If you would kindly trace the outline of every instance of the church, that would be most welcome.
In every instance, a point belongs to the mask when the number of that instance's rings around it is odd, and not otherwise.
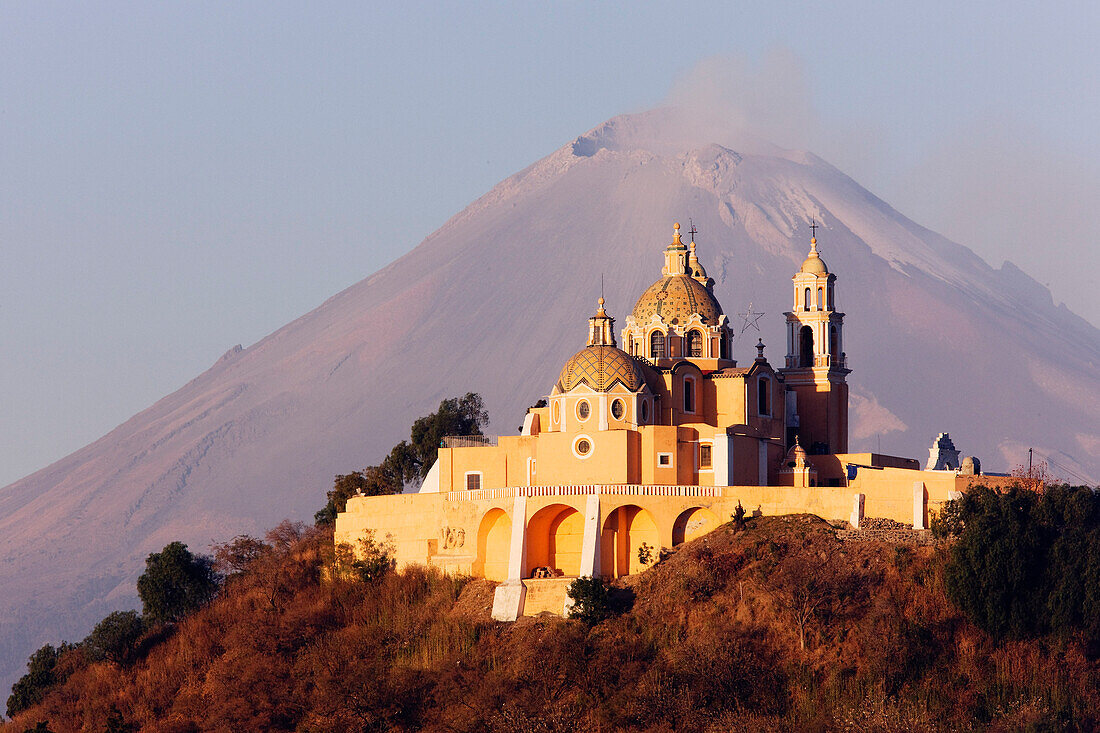
[[[692,241],[685,244],[676,223],[658,279],[640,295],[618,335],[602,296],[588,322],[584,346],[565,362],[541,406],[528,409],[520,435],[446,438],[419,493],[351,498],[336,521],[336,542],[354,545],[369,533],[392,552],[399,567],[417,563],[497,581],[493,618],[509,620],[546,611],[567,612],[566,586],[577,576],[615,578],[644,570],[663,548],[672,548],[726,523],[739,505],[749,514],[809,513],[858,528],[864,517],[888,518],[922,530],[941,504],[967,488],[975,473],[941,461],[922,469],[918,460],[848,450],[848,373],[836,275],[829,271],[812,236],[808,255],[792,279],[791,309],[786,317],[786,353],[781,366],[770,364],[759,341],[754,362],[741,367],[731,358],[733,333]]]

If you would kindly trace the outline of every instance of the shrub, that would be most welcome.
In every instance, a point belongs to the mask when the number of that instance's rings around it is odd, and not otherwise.
[[[579,577],[570,584],[567,589],[567,595],[574,602],[569,614],[571,618],[577,619],[591,626],[597,624],[612,615],[612,605],[610,590],[610,584],[602,578],[584,577]]]
[[[144,631],[144,624],[139,614],[133,610],[119,612],[113,612],[99,622],[83,643],[90,658],[94,661],[107,661],[122,665],[129,662]]]
[[[59,649],[47,644],[33,653],[27,663],[27,672],[12,686],[12,692],[7,701],[7,715],[10,717],[40,702],[48,689],[58,682],[55,670],[58,660],[66,645]]]

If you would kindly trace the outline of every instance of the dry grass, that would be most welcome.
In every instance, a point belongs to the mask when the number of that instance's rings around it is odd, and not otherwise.
[[[840,543],[827,523],[810,516],[755,519],[741,532],[727,526],[682,547],[644,574],[625,579],[618,587],[633,603],[628,611],[590,629],[578,622],[542,617],[504,625],[489,620],[493,583],[450,578],[425,569],[390,575],[377,583],[321,582],[331,536],[312,533],[230,582],[216,601],[163,636],[143,658],[126,668],[68,660],[74,671],[40,706],[17,717],[5,730],[21,731],[47,719],[53,731],[103,730],[113,710],[144,731],[204,730],[689,731],[777,730],[906,731],[1092,729],[1100,725],[1100,680],[1095,659],[1075,640],[1042,639],[996,645],[955,611],[943,596],[943,554],[935,548],[905,549],[882,543]]]

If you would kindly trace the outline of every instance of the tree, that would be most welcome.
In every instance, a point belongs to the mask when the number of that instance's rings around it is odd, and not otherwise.
[[[56,648],[48,643],[33,653],[27,663],[27,672],[12,686],[12,692],[7,701],[7,715],[11,717],[41,701],[45,692],[58,681],[55,669],[61,653],[68,647],[63,643],[61,648]]]
[[[130,660],[145,629],[143,620],[135,610],[113,612],[99,622],[83,643],[92,661],[108,661],[122,666]]]
[[[347,500],[359,494],[373,496],[401,493],[408,484],[422,482],[436,459],[438,450],[444,437],[450,435],[481,435],[488,418],[481,395],[468,392],[464,397],[444,399],[435,413],[418,418],[411,427],[410,441],[403,440],[393,447],[380,464],[335,477],[333,489],[328,492],[326,505],[314,515],[315,523],[320,526],[333,524],[338,513],[345,511]]]
[[[271,547],[257,538],[246,535],[238,535],[228,542],[214,545],[214,568],[217,572],[226,577],[240,574],[246,570]]]
[[[411,458],[419,478],[423,481],[434,462],[443,438],[449,435],[469,436],[482,434],[482,428],[489,422],[482,397],[475,393],[468,393],[463,397],[442,400],[436,413],[417,419],[413,424],[411,430]]]
[[[567,589],[567,595],[574,602],[569,614],[570,618],[577,619],[592,627],[612,615],[613,608],[609,584],[606,580],[597,577],[580,577],[570,583]]]
[[[196,610],[212,599],[218,588],[218,577],[212,566],[212,560],[205,556],[192,554],[183,543],[177,541],[169,544],[159,553],[151,553],[146,560],[146,571],[138,578],[137,589],[143,604],[143,614],[153,622],[174,622]]]

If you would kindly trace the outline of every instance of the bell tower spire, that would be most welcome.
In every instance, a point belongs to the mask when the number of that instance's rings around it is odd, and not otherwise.
[[[809,254],[793,277],[793,309],[785,314],[787,325],[787,351],[783,373],[788,388],[795,393],[798,421],[788,437],[788,445],[796,439],[812,453],[843,453],[848,451],[848,395],[846,357],[843,351],[843,314],[835,310],[835,274],[830,273],[817,248],[816,229],[820,227],[812,220]]]

